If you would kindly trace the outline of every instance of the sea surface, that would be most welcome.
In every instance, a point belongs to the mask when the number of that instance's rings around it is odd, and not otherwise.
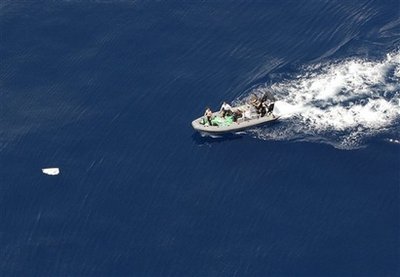
[[[358,1],[276,0],[248,1],[48,1],[2,0],[0,4],[0,276],[400,276],[400,2],[396,0]],[[261,95],[266,91],[272,91],[277,99],[275,113],[280,116],[279,122],[232,136],[204,137],[192,130],[191,121],[202,115],[207,105],[216,111],[224,100],[234,104],[244,103],[252,94]],[[41,170],[47,167],[60,167],[59,176],[46,176]]]

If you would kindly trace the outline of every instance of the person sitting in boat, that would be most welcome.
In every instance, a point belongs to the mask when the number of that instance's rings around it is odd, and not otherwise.
[[[260,99],[260,101],[261,105],[260,105],[258,110],[260,115],[261,115],[261,117],[265,116],[267,113],[267,109],[269,109],[269,105],[271,101],[268,98],[266,94]]]
[[[261,99],[261,101],[263,105],[267,111],[268,114],[271,114],[274,108],[274,104],[275,98],[270,91],[267,91],[263,96]]]
[[[263,108],[262,101],[255,95],[254,94],[250,100],[250,104],[256,109],[256,112],[262,116],[263,116]]]
[[[228,103],[224,102],[223,103],[220,109],[220,113],[222,117],[229,116],[231,116],[233,114],[233,110],[231,106]]]
[[[264,117],[266,115],[267,111],[267,102],[263,102],[261,99],[261,104],[258,110],[257,109],[258,115],[259,113],[261,117]]]
[[[247,119],[251,119],[252,117],[252,109],[254,109],[253,107],[248,104],[246,105],[244,105],[243,108],[239,109],[237,109],[234,113],[234,121],[236,121],[240,118],[242,121],[246,121]]]
[[[207,123],[211,126],[212,126],[213,113],[209,107],[207,107],[205,112],[204,115],[204,121],[203,119],[204,124]]]
[[[268,114],[272,114],[272,112],[274,108],[274,102],[273,101],[269,101],[267,108],[267,110]]]
[[[271,99],[266,99],[266,100],[262,102],[263,109],[262,112],[262,116],[263,116],[268,113],[270,115],[272,112],[274,108],[274,101],[270,100]]]
[[[233,121],[236,122],[238,122],[236,121],[240,118],[243,118],[243,111],[239,109],[236,109],[233,113]]]

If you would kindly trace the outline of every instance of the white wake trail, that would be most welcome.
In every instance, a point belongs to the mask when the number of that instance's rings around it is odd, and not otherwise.
[[[322,141],[340,148],[349,149],[361,147],[365,139],[392,129],[398,129],[400,116],[400,50],[387,55],[385,59],[378,61],[371,61],[357,58],[333,63],[312,65],[302,68],[302,73],[292,77],[288,80],[277,83],[270,86],[264,85],[253,89],[250,94],[262,95],[266,90],[272,90],[278,99],[275,112],[282,117],[282,123],[270,128],[263,128],[253,131],[256,137],[262,139],[290,140]]]

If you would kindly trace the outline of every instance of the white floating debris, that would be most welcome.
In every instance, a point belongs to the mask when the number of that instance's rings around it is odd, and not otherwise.
[[[59,168],[43,168],[42,171],[44,174],[51,175],[58,175],[60,172]]]

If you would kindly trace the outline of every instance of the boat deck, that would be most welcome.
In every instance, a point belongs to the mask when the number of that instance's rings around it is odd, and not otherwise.
[[[200,132],[204,132],[214,134],[219,134],[236,132],[240,131],[265,124],[269,122],[273,122],[279,118],[272,113],[268,114],[262,117],[257,114],[252,114],[250,118],[243,119],[239,118],[236,122],[232,122],[232,120],[224,120],[221,116],[220,118],[219,112],[215,112],[212,116],[216,117],[218,122],[220,122],[219,126],[212,126],[208,124],[202,124],[204,116],[200,117],[196,119],[192,122],[192,127],[196,130]]]

